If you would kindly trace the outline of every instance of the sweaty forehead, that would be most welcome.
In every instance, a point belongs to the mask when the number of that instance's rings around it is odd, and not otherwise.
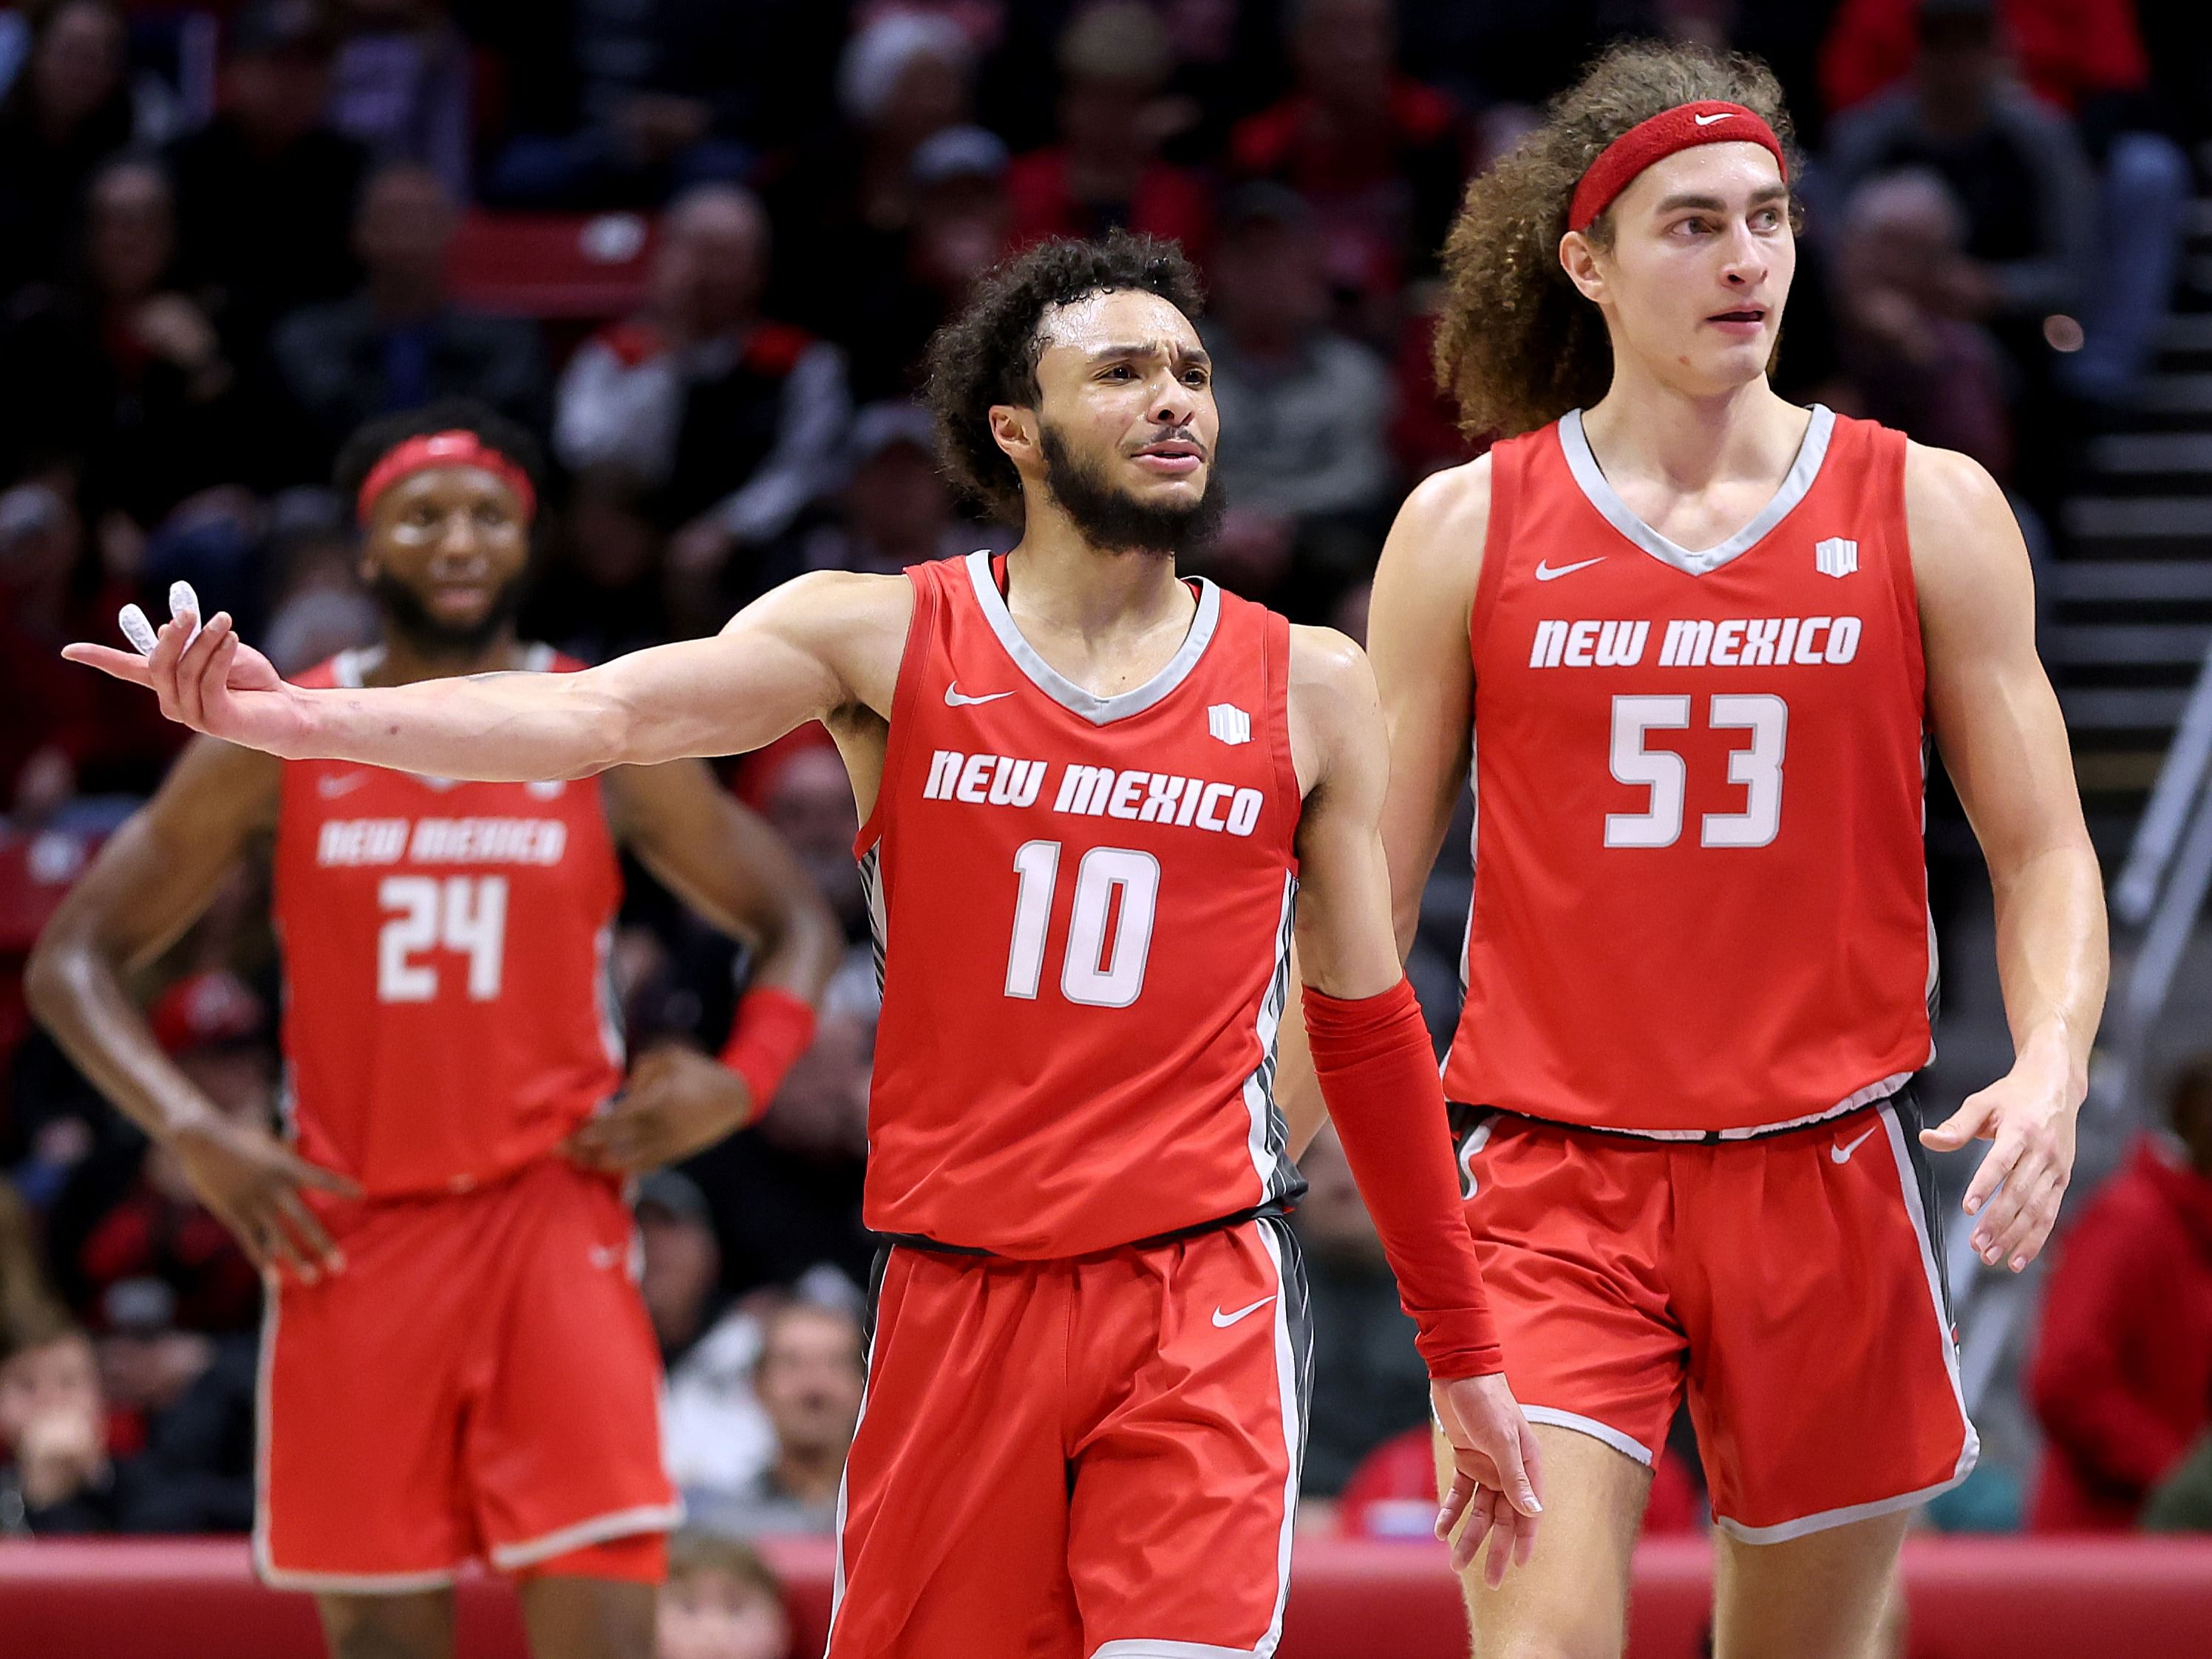
[[[1048,311],[1040,320],[1037,331],[1043,348],[1039,361],[1060,352],[1080,359],[1110,346],[1139,345],[1169,355],[1201,349],[1197,332],[1188,317],[1170,301],[1147,290],[1119,290],[1091,295]]]
[[[436,505],[485,501],[495,501],[513,511],[519,506],[508,484],[491,471],[474,465],[446,465],[428,468],[412,474],[392,488],[388,498],[404,506],[423,502]]]
[[[1746,141],[1699,145],[1662,158],[1634,179],[1620,197],[1621,204],[1632,211],[1649,208],[1670,197],[1691,193],[1734,203],[1783,183],[1781,170],[1773,155],[1761,144]]]

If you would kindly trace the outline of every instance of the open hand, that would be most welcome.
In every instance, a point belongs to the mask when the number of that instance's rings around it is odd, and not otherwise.
[[[1978,1218],[1971,1246],[1988,1266],[2006,1262],[2014,1273],[2023,1272],[2047,1243],[2070,1177],[2075,1149],[2075,1115],[2081,1092],[2070,1085],[2063,1069],[2024,1057],[2007,1075],[1967,1099],[1948,1120],[1920,1132],[1921,1143],[1936,1151],[1956,1151],[1978,1137],[1993,1142],[1967,1188],[1961,1205],[1966,1213]]]
[[[118,619],[135,651],[82,642],[64,647],[64,657],[154,690],[164,715],[201,732],[281,756],[306,725],[295,693],[264,656],[241,642],[227,612],[218,612],[201,627],[198,601],[189,585],[179,581],[170,589],[172,618],[155,631],[137,605],[125,606]]]
[[[585,1167],[615,1174],[637,1173],[676,1163],[718,1140],[750,1119],[753,1101],[742,1078],[718,1061],[694,1049],[671,1045],[648,1052],[633,1066],[624,1090],[606,1111],[586,1122],[562,1144],[565,1154]]]
[[[1454,1454],[1455,1476],[1443,1501],[1436,1528],[1437,1537],[1448,1540],[1464,1516],[1467,1523],[1451,1548],[1453,1571],[1462,1571],[1474,1560],[1486,1536],[1495,1534],[1486,1565],[1485,1578],[1492,1589],[1501,1585],[1509,1565],[1524,1565],[1532,1556],[1541,1509],[1540,1452],[1533,1434],[1502,1374],[1433,1382],[1431,1395],[1438,1421]]]

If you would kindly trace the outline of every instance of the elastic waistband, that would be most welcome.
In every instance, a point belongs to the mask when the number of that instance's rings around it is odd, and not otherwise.
[[[1883,1091],[1863,1098],[1856,1096],[1826,1111],[1779,1124],[1728,1130],[1635,1130],[1553,1119],[1506,1109],[1459,1102],[1449,1103],[1449,1119],[1455,1139],[1462,1138],[1474,1124],[1486,1119],[1512,1118],[1525,1123],[1616,1140],[1658,1146],[1750,1143],[1828,1127],[1854,1115],[1891,1103],[1907,1103],[1911,1099],[1911,1083],[1909,1078]]]
[[[1185,1227],[1065,1257],[1011,1257],[991,1250],[948,1243],[921,1235],[878,1233],[886,1248],[908,1248],[941,1256],[999,1261],[1081,1261],[1127,1250],[1149,1249],[1233,1228],[1262,1218],[1284,1219],[1294,1206],[1288,1200],[1276,1199]]]

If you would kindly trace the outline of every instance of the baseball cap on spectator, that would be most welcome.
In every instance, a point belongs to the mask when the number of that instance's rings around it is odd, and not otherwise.
[[[689,1177],[673,1170],[660,1170],[645,1177],[640,1184],[633,1209],[641,1215],[649,1208],[671,1219],[705,1228],[712,1228],[711,1212],[701,1188]]]
[[[859,411],[851,428],[849,441],[853,463],[856,465],[870,461],[902,442],[921,450],[926,456],[934,458],[934,433],[931,416],[919,405],[902,400],[888,399],[870,404]]]
[[[939,14],[895,12],[884,15],[854,35],[846,47],[836,74],[839,104],[848,118],[861,125],[870,125],[890,100],[910,64],[918,57],[932,56],[964,75],[973,63],[974,47],[958,24]]]
[[[239,12],[231,32],[231,48],[234,58],[268,58],[286,57],[322,61],[334,55],[337,41],[320,9],[312,0],[258,0]]]
[[[204,1048],[253,1041],[262,1035],[265,1014],[260,1000],[235,975],[216,969],[192,975],[171,986],[153,1003],[148,1016],[152,1032],[166,1054],[175,1056]]]
[[[1006,175],[1011,158],[1006,143],[988,130],[973,125],[950,127],[935,133],[917,147],[909,163],[909,174],[915,184],[927,187],[963,179],[998,179]]]

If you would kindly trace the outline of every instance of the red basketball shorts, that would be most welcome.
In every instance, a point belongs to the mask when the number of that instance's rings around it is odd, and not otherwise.
[[[1580,1431],[1649,1466],[1686,1392],[1718,1526],[1741,1540],[1770,1543],[1914,1506],[1963,1480],[1977,1460],[1979,1442],[1966,1414],[1935,1236],[1933,1187],[1917,1145],[1917,1112],[1904,1096],[1812,1126],[1745,1141],[1673,1142],[1573,1129],[1499,1113],[1478,1114],[1462,1127],[1462,1170],[1512,1388],[1531,1421]]]
[[[269,1303],[262,1345],[255,1564],[270,1586],[325,1592],[390,1593],[443,1586],[473,1557],[520,1571],[604,1540],[670,1529],[681,1516],[661,1455],[657,1346],[632,1275],[633,1225],[617,1183],[550,1158],[467,1194],[319,1206],[347,1260],[343,1272],[310,1285],[287,1279]]]
[[[866,1404],[846,1471],[829,1659],[1209,1659],[1273,1652],[1285,1607],[1310,1352],[1303,1273],[1287,1226],[1273,1218],[1069,1261],[1025,1262],[893,1248],[879,1265]]]

